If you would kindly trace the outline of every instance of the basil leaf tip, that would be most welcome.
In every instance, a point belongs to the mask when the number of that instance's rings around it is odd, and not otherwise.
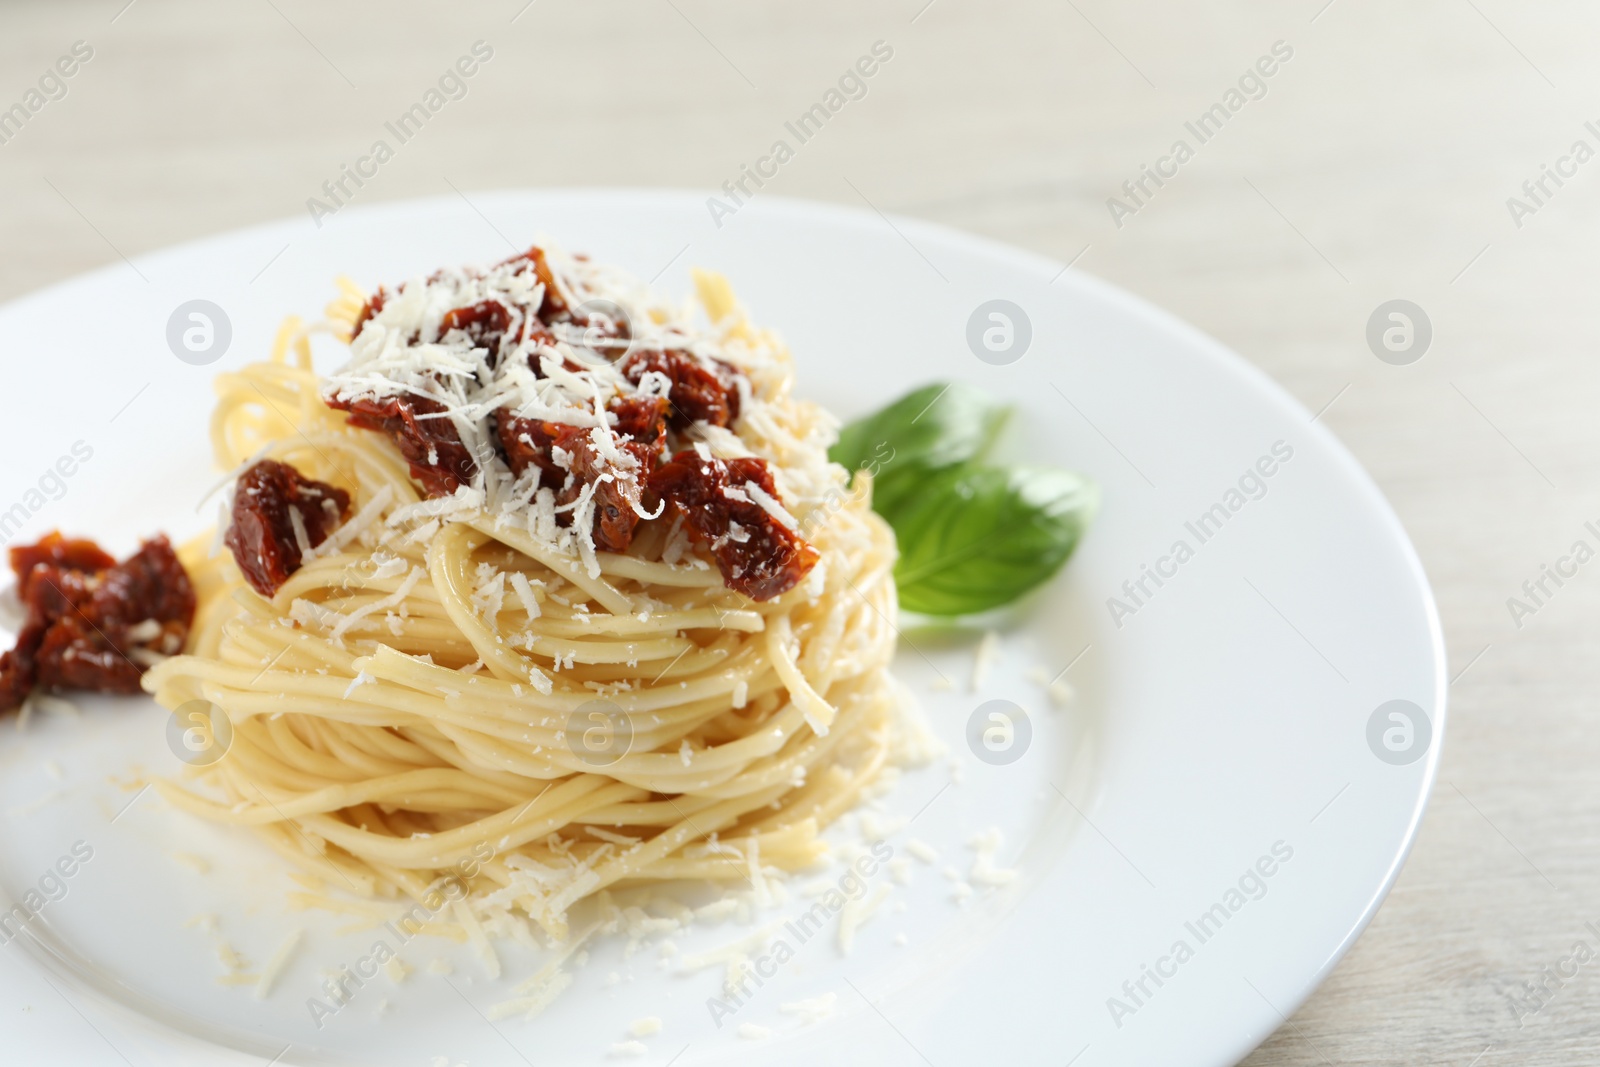
[[[902,607],[929,616],[956,616],[980,613],[1011,603],[1054,576],[1071,555],[1098,508],[1099,490],[1087,477],[1061,469],[1034,465],[988,466],[981,462],[1006,421],[1010,409],[971,385],[937,382],[915,390],[876,413],[845,426],[828,456],[853,473],[864,468],[873,474],[873,507],[895,530],[901,554],[894,573]]]
[[[961,383],[933,383],[910,393],[876,413],[846,426],[828,456],[851,472],[868,468],[874,475],[874,508],[886,517],[893,514],[927,476],[979,459],[988,450],[1005,422],[1010,410],[977,388]]]
[[[962,467],[935,476],[896,516],[893,523],[902,553],[894,571],[901,605],[908,610],[937,617],[975,614],[1011,603],[1051,578],[1069,559],[1098,507],[1099,493],[1094,483],[1071,471],[1022,465],[1014,468]]]

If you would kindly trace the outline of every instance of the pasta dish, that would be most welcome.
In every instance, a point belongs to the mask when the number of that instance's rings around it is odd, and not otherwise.
[[[486,269],[448,269],[367,295],[346,282],[321,324],[284,323],[269,360],[220,377],[211,444],[232,482],[218,534],[176,551],[195,593],[186,653],[154,656],[142,684],[167,709],[213,706],[232,733],[224,754],[189,784],[160,783],[173,804],[217,822],[251,827],[316,883],[381,899],[428,901],[447,881],[463,887],[450,920],[473,939],[531,924],[552,939],[566,938],[571,907],[602,889],[679,879],[742,880],[753,870],[807,867],[825,850],[818,833],[854,803],[891,756],[898,697],[887,668],[895,646],[895,534],[870,507],[870,480],[827,460],[837,423],[793,394],[793,362],[777,338],[751,325],[719,275],[697,274],[698,317],[615,270],[544,246]],[[320,377],[310,357],[318,333],[349,346],[343,369]]]

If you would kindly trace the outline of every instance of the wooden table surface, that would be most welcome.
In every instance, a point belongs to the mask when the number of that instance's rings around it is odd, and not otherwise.
[[[1412,858],[1370,929],[1311,1000],[1245,1062],[1255,1067],[1308,1064],[1592,1064],[1600,1061],[1600,963],[1561,981],[1546,976],[1600,918],[1600,739],[1595,705],[1600,565],[1581,569],[1519,619],[1508,605],[1600,517],[1597,332],[1594,315],[1600,132],[1600,8],[1568,0],[1529,5],[1503,0],[1067,0],[734,3],[729,0],[498,0],[470,5],[320,4],[305,0],[8,0],[0,9],[0,109],[46,79],[37,112],[0,147],[0,300],[173,243],[294,214],[479,39],[494,49],[466,89],[356,193],[358,203],[508,186],[643,185],[714,189],[766,151],[781,123],[809,106],[879,40],[894,52],[855,99],[768,184],[769,191],[926,217],[1071,261],[1192,321],[1265,370],[1329,425],[1379,481],[1413,537],[1437,592],[1455,678],[1443,770]],[[1392,298],[1415,302],[1432,322],[1431,348],[1409,366],[1380,362],[1365,340],[1368,316]],[[1236,113],[1203,144],[1184,127],[1221,101],[1280,42],[1270,77],[1245,78]],[[44,76],[79,43],[93,54],[58,83]],[[1147,164],[1177,172],[1162,184],[1123,192]],[[1159,162],[1179,137],[1198,148],[1182,165]],[[1522,983],[1551,990],[1535,1014]]]

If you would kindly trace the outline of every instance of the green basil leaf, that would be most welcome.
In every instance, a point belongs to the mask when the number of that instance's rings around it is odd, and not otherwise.
[[[894,572],[903,608],[935,617],[977,613],[1009,603],[1052,577],[1068,559],[1098,507],[1099,491],[1089,479],[1065,470],[1036,467],[995,468],[959,467],[926,480],[890,519],[899,541],[900,558]]]
[[[976,388],[958,383],[935,383],[916,390],[874,414],[846,425],[828,456],[851,472],[867,468],[874,476],[874,509],[887,516],[896,513],[932,474],[958,466],[978,458],[988,449],[1004,423],[1010,409]]]

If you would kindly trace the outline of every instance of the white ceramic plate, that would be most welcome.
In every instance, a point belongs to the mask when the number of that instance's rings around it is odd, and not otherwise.
[[[798,356],[801,390],[848,419],[935,378],[968,380],[1016,404],[1009,451],[1089,472],[1104,489],[1102,514],[1062,577],[1002,625],[1002,657],[974,692],[974,634],[907,633],[895,666],[950,749],[950,759],[905,777],[883,804],[916,822],[889,840],[901,859],[913,835],[941,852],[934,866],[910,858],[911,885],[894,887],[845,958],[832,930],[790,945],[795,957],[718,1028],[706,1003],[720,992],[720,968],[682,975],[653,941],[626,960],[622,943],[598,944],[566,994],[539,1019],[488,1022],[484,1014],[539,963],[530,953],[507,952],[508,979],[492,983],[462,950],[416,941],[401,954],[417,972],[401,986],[379,976],[319,1030],[307,1007],[327,968],[356,963],[378,935],[337,932],[343,921],[287,908],[284,866],[255,841],[204,825],[111,780],[176,772],[162,711],[146,700],[79,700],[85,714],[0,726],[0,887],[14,902],[42,881],[56,895],[0,953],[7,1046],[29,1062],[428,1065],[600,1062],[639,1017],[660,1016],[642,1063],[1207,1065],[1233,1064],[1279,1025],[1329,972],[1372,916],[1406,856],[1437,766],[1444,721],[1444,653],[1428,585],[1400,525],[1365,473],[1309,414],[1234,354],[1147,304],[1042,258],[917,222],[763,196],[717,226],[700,197],[676,192],[489,192],[344,211],[317,228],[305,217],[122,262],[0,308],[7,382],[0,534],[13,542],[54,527],[96,535],[120,552],[157,529],[187,536],[211,521],[196,505],[216,478],[205,437],[213,374],[262,357],[283,313],[317,316],[340,272],[371,286],[457,263],[491,261],[544,235],[686,294],[691,263],[726,272],[758,321],[780,330]],[[212,366],[183,363],[167,345],[168,317],[195,298],[215,302],[231,320],[231,345]],[[973,711],[992,699],[1026,708],[1032,737],[1013,763],[981,762],[965,741]],[[260,965],[294,928],[306,938],[269,999],[218,983],[217,937]],[[1020,872],[1013,883],[952,900],[976,858],[968,839],[994,826],[1004,834],[997,861]],[[811,906],[799,895],[757,919],[674,936],[680,956],[724,945]],[[780,1005],[837,993],[834,1015],[809,1026]],[[976,349],[967,340],[974,311],[991,299],[1012,302],[1010,350],[1004,323],[979,315]],[[1065,677],[1077,694],[1066,709],[1052,709],[1038,674]],[[94,855],[58,884],[47,872],[80,841]],[[189,870],[172,853],[204,856],[211,872]],[[425,972],[436,956],[455,961],[449,978]],[[772,1031],[761,1041],[737,1036],[746,1023]],[[217,936],[186,922],[215,914]],[[836,881],[837,867],[792,883]]]

